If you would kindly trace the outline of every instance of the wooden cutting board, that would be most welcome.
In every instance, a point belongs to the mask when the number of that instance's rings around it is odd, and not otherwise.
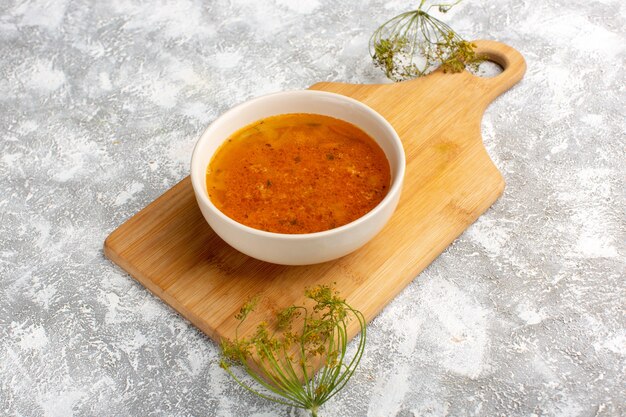
[[[303,289],[320,283],[333,283],[352,306],[360,310],[368,321],[374,317],[480,215],[492,205],[504,190],[504,180],[486,152],[481,139],[481,117],[491,101],[515,84],[523,77],[526,66],[521,54],[509,46],[494,41],[477,41],[478,51],[503,67],[505,71],[493,78],[479,78],[468,73],[448,74],[437,72],[416,80],[393,84],[358,85],[326,82],[315,84],[310,89],[329,91],[352,97],[365,103],[383,115],[396,129],[405,147],[407,163],[403,192],[397,211],[383,231],[365,246],[354,253],[337,260],[312,266],[289,267],[261,262],[243,255],[226,244],[210,229],[197,206],[189,177],[183,180],[115,230],[106,240],[104,247],[105,255],[217,342],[224,336],[232,339],[237,322],[233,317],[244,302],[260,293],[264,313],[303,301]],[[356,335],[357,323],[353,321],[349,337]]]

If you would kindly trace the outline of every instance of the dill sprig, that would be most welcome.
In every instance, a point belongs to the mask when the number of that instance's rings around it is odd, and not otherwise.
[[[346,303],[332,286],[322,285],[305,290],[305,297],[315,302],[312,307],[291,306],[279,312],[271,323],[261,322],[250,337],[238,337],[239,328],[257,306],[258,297],[243,305],[236,317],[239,321],[234,340],[224,339],[222,343],[222,358],[220,364],[242,387],[261,397],[281,404],[309,410],[313,417],[317,417],[318,408],[344,387],[353,374],[364,352],[366,336],[366,324],[363,314]],[[347,356],[348,332],[348,321],[356,319],[360,327],[360,336],[356,353]],[[243,369],[251,378],[250,384],[234,372],[233,366]],[[316,365],[322,366],[315,374]]]
[[[375,31],[370,39],[370,53],[375,65],[383,70],[388,78],[396,82],[416,78],[427,74],[437,67],[441,67],[444,72],[460,72],[468,66],[477,67],[481,60],[475,51],[476,45],[463,39],[448,25],[429,14],[431,8],[436,7],[444,14],[462,0],[451,3],[432,4],[425,8],[426,0],[421,0],[418,9],[397,15],[383,24]]]

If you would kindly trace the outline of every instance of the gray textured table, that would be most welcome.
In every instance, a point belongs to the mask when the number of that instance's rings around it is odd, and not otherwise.
[[[304,88],[318,81],[376,82],[383,78],[370,64],[366,41],[377,24],[409,7],[408,2],[294,1],[131,1],[7,0],[0,5],[0,416],[292,416],[300,413],[262,401],[240,390],[219,367],[217,346],[102,256],[102,242],[108,233],[187,174],[192,146],[206,125],[231,106],[266,92]],[[445,18],[468,38],[491,38],[511,44],[525,55],[529,67],[525,80],[490,106],[482,122],[485,145],[508,183],[504,196],[371,323],[365,357],[351,384],[321,410],[324,416],[616,416],[626,414],[626,246],[626,60],[626,5],[625,1],[474,1],[462,3]]]

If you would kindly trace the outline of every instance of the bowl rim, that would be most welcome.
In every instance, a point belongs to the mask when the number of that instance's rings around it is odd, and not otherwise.
[[[246,232],[257,236],[288,240],[300,240],[329,237],[357,227],[375,216],[387,206],[401,190],[405,174],[406,164],[406,157],[402,141],[393,126],[378,112],[362,102],[347,96],[330,92],[315,90],[292,90],[267,94],[242,102],[223,113],[207,126],[196,143],[192,152],[190,172],[191,180],[196,196],[213,212],[224,221]],[[364,110],[387,130],[391,133],[392,141],[399,157],[396,175],[392,176],[392,184],[387,194],[374,208],[362,216],[342,226],[318,232],[294,234],[271,232],[251,227],[232,219],[221,211],[213,204],[201,183],[201,179],[194,175],[194,167],[200,162],[194,162],[200,157],[197,153],[201,143],[208,139],[210,131],[220,120],[234,113],[240,112],[251,106],[268,99],[281,95],[288,96],[298,95],[323,96],[345,101]],[[352,124],[362,129],[357,123]],[[289,113],[277,113],[277,115]],[[204,171],[206,177],[206,167]]]

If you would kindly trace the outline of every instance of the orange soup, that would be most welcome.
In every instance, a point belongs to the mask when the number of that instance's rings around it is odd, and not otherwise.
[[[207,191],[212,202],[222,212],[239,223],[258,229],[272,232],[294,234],[318,232],[342,226],[359,218],[374,208],[387,194],[390,184],[390,167],[385,154],[378,144],[361,129],[345,121],[323,115],[295,113],[265,118],[233,133],[216,152],[207,169]]]

